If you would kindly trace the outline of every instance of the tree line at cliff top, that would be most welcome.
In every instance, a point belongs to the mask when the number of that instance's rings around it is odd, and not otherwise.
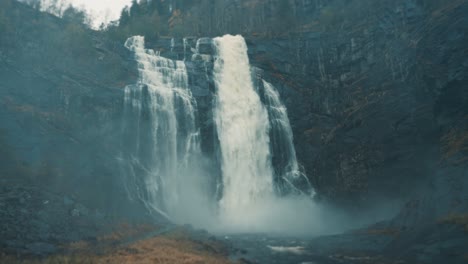
[[[161,36],[177,37],[188,36],[217,36],[225,34],[241,34],[247,36],[274,37],[309,31],[337,31],[345,25],[351,25],[365,21],[371,24],[378,22],[386,11],[396,12],[401,9],[407,8],[413,2],[425,9],[427,14],[434,12],[447,6],[447,2],[443,0],[385,0],[381,1],[369,0],[242,0],[142,0],[138,1],[133,0],[132,4],[122,11],[119,22],[105,28],[112,38],[122,41],[133,35],[144,35],[150,41],[155,40]]]
[[[384,10],[397,10],[411,1],[405,0],[385,0],[381,1],[365,0],[226,0],[133,0],[131,5],[122,10],[119,21],[106,25],[102,25],[101,30],[113,40],[121,42],[134,35],[144,35],[148,41],[154,41],[163,36],[168,37],[197,36],[216,36],[226,34],[241,34],[247,36],[271,37],[286,36],[293,33],[309,31],[319,31],[323,32],[338,31],[346,25],[352,25],[366,21],[372,24],[379,20]],[[62,18],[68,23],[85,27],[90,24],[90,18],[82,11],[69,7],[61,11]],[[8,21],[8,16],[12,15],[9,9],[15,0],[2,0],[0,12],[0,31],[14,30]],[[415,0],[419,6],[423,6],[429,14],[448,5],[445,0]],[[31,0],[29,4],[39,9],[38,2]],[[79,31],[76,27],[73,31]]]
[[[106,31],[115,39],[123,40],[132,35],[144,35],[149,41],[154,40],[161,36],[179,37],[186,36],[215,36],[225,34],[280,34],[292,29],[296,23],[291,2],[287,0],[243,0],[239,1],[225,0],[176,0],[172,1],[156,0],[134,0],[130,6],[122,10],[119,22],[107,27]]]

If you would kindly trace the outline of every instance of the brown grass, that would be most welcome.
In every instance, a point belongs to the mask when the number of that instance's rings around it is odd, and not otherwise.
[[[207,252],[203,252],[195,249],[196,245],[190,241],[186,241],[174,240],[170,238],[154,238],[149,240],[140,241],[127,247],[112,251],[102,256],[95,256],[93,259],[94,263],[164,263],[171,264],[212,263],[229,263],[223,256],[217,255],[213,255]]]
[[[398,236],[399,235],[401,231],[398,229],[387,228],[384,228],[380,229],[369,229],[359,230],[355,233],[357,234],[376,235],[394,236]]]
[[[193,240],[189,231],[179,228],[167,234],[134,242],[128,245],[118,246],[119,242],[123,241],[129,237],[140,234],[144,231],[149,231],[147,226],[142,226],[136,229],[133,227],[126,229],[98,238],[97,245],[91,242],[79,241],[70,244],[63,247],[70,254],[60,254],[41,259],[26,257],[18,257],[4,254],[0,255],[0,263],[17,264],[102,264],[106,263],[117,264],[145,264],[149,263],[162,264],[223,264],[231,263],[226,256],[225,246],[215,240],[211,241],[199,241]]]
[[[96,237],[98,241],[103,243],[108,242],[117,242],[126,238],[130,237],[137,236],[154,231],[159,227],[157,227],[149,224],[143,225],[134,226],[128,223],[121,223],[116,227],[114,232],[100,236]]]
[[[468,232],[468,213],[462,213],[464,214],[457,213],[459,214],[451,214],[439,220],[438,222],[442,224],[452,224],[457,225],[463,227],[466,232]]]
[[[450,160],[455,159],[454,162],[458,164],[468,161],[468,157],[465,155],[468,150],[468,131],[461,129],[454,128],[447,133],[442,137],[442,150],[443,160]],[[457,158],[454,157],[460,156]]]

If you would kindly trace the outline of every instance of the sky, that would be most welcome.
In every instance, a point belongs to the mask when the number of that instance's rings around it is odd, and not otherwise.
[[[92,19],[91,27],[95,28],[99,28],[102,23],[107,23],[111,21],[116,20],[119,18],[121,10],[127,5],[130,5],[131,0],[40,0],[43,12],[49,10],[51,6],[57,5],[61,8],[65,9],[67,7],[71,4],[72,6],[86,10]]]

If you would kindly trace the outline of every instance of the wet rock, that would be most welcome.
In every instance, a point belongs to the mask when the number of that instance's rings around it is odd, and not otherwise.
[[[193,53],[191,60],[195,62],[203,62],[208,63],[212,62],[213,59],[211,55],[202,54],[198,53],[194,54]]]
[[[197,86],[192,86],[191,89],[193,96],[198,97],[204,97],[209,96],[211,95],[210,91],[206,88]]]
[[[214,51],[213,42],[211,38],[201,38],[199,39],[198,39],[196,47],[197,53],[207,55],[214,55]]]
[[[358,29],[354,23],[346,23],[342,25],[351,30],[343,34],[324,32],[300,34],[284,38],[263,39],[259,38],[248,38],[249,56],[253,65],[263,69],[268,80],[282,90],[281,97],[287,107],[294,134],[297,154],[317,192],[323,197],[347,206],[360,203],[364,204],[377,196],[393,199],[409,198],[413,190],[433,176],[440,156],[437,150],[441,140],[439,132],[458,125],[467,112],[468,95],[460,91],[467,86],[468,74],[465,64],[467,35],[461,33],[468,25],[466,18],[467,4],[461,4],[443,11],[444,19],[438,20],[434,28],[424,30],[423,40],[411,46],[410,36],[407,40],[383,34],[381,30],[401,35],[414,36],[410,28],[418,28],[431,18],[422,5],[411,2],[394,3],[395,9],[385,11],[385,20]],[[393,22],[404,19],[409,27],[399,27]],[[457,27],[450,26],[456,18],[461,20]],[[431,68],[429,65],[443,65],[444,70]],[[429,64],[417,63],[423,58],[429,59]],[[400,69],[392,68],[391,63],[401,65]],[[378,54],[386,54],[386,59]],[[410,168],[419,168],[416,172]]]
[[[171,51],[177,53],[183,53],[184,51],[184,40],[179,38],[172,38],[171,41]]]

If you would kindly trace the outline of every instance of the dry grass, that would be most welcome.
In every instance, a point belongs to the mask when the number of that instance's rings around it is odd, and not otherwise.
[[[464,162],[468,161],[468,157],[465,155],[468,151],[468,131],[461,129],[454,128],[447,133],[442,137],[442,148],[443,160],[450,160],[455,158],[454,162],[458,164],[464,163]]]
[[[117,264],[145,264],[149,263],[162,264],[218,264],[231,263],[226,256],[226,251],[223,245],[215,240],[211,241],[197,241],[192,239],[189,232],[181,228],[164,235],[138,241],[122,246],[116,246],[121,242],[130,237],[140,234],[145,231],[149,231],[150,226],[140,226],[142,227],[123,229],[97,239],[97,244],[91,242],[79,241],[64,246],[65,251],[72,253],[51,256],[41,259],[25,257],[21,258],[9,255],[0,255],[0,263],[17,264],[102,264],[106,263]]]
[[[457,225],[463,227],[466,232],[468,232],[468,213],[463,213],[465,214],[451,214],[439,220],[438,222],[442,224],[452,224]]]
[[[151,232],[151,231],[155,231],[158,227],[149,224],[143,225],[134,226],[130,224],[126,223],[122,223],[116,227],[114,232],[97,237],[98,242],[116,242],[126,238],[140,235]]]
[[[384,228],[380,229],[369,229],[359,230],[355,232],[356,234],[375,235],[395,236],[397,236],[399,235],[401,231],[398,229],[387,228]]]
[[[157,238],[138,242],[126,248],[121,249],[104,256],[98,258],[98,263],[162,263],[173,264],[204,263],[210,264],[211,263],[229,263],[225,258],[219,255],[213,255],[207,252],[202,252],[195,249],[197,245],[190,241],[185,241],[175,240],[168,238]]]

